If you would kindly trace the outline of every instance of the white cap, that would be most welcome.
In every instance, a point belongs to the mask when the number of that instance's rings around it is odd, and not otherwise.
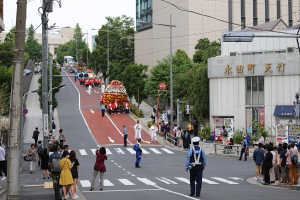
[[[200,138],[198,137],[193,137],[192,140],[192,142],[199,142],[200,140]]]

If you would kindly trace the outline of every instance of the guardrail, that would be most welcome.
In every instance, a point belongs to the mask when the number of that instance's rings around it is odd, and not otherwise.
[[[213,144],[214,146],[214,154],[216,155],[220,155],[224,154],[225,155],[240,156],[240,152],[242,148],[242,145],[229,145],[217,144]],[[252,151],[247,150],[246,153],[247,151],[247,156],[252,156]]]

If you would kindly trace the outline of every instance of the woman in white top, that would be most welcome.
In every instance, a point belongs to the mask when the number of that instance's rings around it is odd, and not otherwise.
[[[270,183],[275,183],[275,176],[274,167],[276,164],[276,152],[274,151],[277,151],[277,147],[272,147],[271,150],[272,148],[271,152],[273,156],[272,164],[272,168],[269,169],[270,179]]]
[[[157,128],[155,123],[153,124],[152,124],[150,128],[151,136],[151,140],[152,142],[156,142],[157,139],[156,134],[158,130],[158,128]]]
[[[182,139],[181,135],[182,137],[181,129],[179,126],[176,132],[177,144],[179,147],[182,147]]]

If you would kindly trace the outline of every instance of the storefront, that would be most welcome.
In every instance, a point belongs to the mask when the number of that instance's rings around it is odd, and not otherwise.
[[[210,84],[210,119],[211,129],[215,131],[217,140],[221,139],[220,130],[220,126],[227,124],[229,118],[231,124],[226,126],[227,130],[231,131],[231,134],[238,130],[251,135],[256,133],[252,123],[254,121],[260,121],[262,125],[270,134],[273,141],[278,140],[287,141],[290,137],[290,140],[295,140],[299,138],[298,127],[300,120],[294,117],[293,101],[295,100],[295,93],[299,91],[300,85],[300,53],[291,53],[261,52],[260,54],[228,56],[221,56],[208,59],[208,76]]]

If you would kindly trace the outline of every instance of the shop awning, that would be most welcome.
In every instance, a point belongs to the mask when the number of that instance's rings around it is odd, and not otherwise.
[[[294,106],[292,105],[276,105],[273,116],[294,116]]]

